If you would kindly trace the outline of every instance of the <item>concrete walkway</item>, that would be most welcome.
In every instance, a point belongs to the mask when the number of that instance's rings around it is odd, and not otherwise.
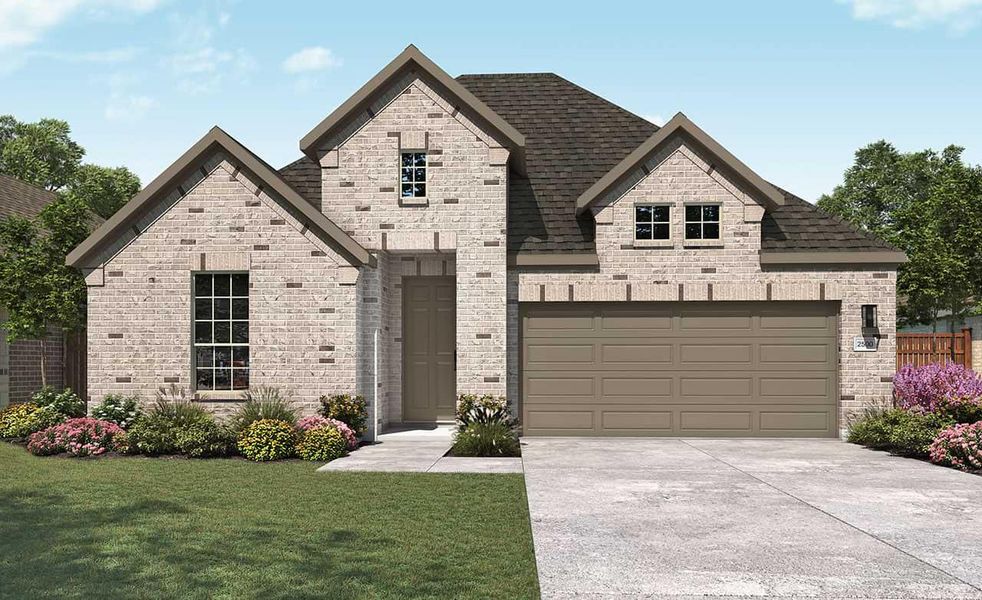
[[[319,468],[317,472],[344,471],[413,472],[464,473],[522,473],[522,458],[477,458],[444,456],[451,447],[452,430],[445,427],[427,430],[401,430],[379,435],[379,443],[363,446],[348,456],[333,461]]]
[[[982,599],[982,478],[908,459],[897,458],[833,440],[567,439],[524,439],[523,458],[538,569],[543,598],[703,598],[801,598]]]

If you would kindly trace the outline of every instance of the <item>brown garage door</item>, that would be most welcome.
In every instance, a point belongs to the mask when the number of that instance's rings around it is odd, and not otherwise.
[[[522,412],[526,435],[745,436],[781,436],[834,437],[837,423],[837,305],[830,303],[769,302],[765,303],[690,303],[636,304],[539,304],[522,306]]]

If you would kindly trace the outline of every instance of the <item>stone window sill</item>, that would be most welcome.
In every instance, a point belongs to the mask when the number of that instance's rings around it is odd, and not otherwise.
[[[197,391],[194,395],[194,401],[199,402],[245,402],[247,392],[243,390],[235,391],[221,390],[219,391]]]
[[[724,248],[724,244],[722,240],[686,240],[682,243],[684,248],[702,249],[720,249]]]
[[[428,197],[400,197],[400,206],[409,206],[413,207],[420,206],[428,206]]]
[[[674,241],[670,239],[667,240],[634,240],[633,245],[635,249],[658,248],[674,248]]]

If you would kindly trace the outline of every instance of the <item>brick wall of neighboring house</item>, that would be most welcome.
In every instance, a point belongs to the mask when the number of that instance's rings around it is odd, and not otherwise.
[[[88,381],[90,398],[97,399],[108,393],[136,394],[150,401],[158,389],[173,384],[186,388],[192,387],[192,274],[197,271],[248,271],[250,278],[250,333],[251,385],[275,386],[291,392],[304,414],[312,414],[322,393],[356,391],[356,363],[360,341],[354,332],[364,317],[356,312],[356,270],[329,245],[316,236],[241,171],[219,154],[206,161],[202,170],[175,190],[136,226],[143,233],[119,241],[99,258],[105,268],[89,275]],[[228,413],[236,404],[212,402],[206,404],[220,413]],[[236,397],[226,392],[222,399]]]
[[[842,302],[839,321],[841,425],[870,403],[889,403],[895,362],[895,269],[872,266],[868,268],[801,265],[762,269],[759,261],[761,212],[755,202],[690,149],[676,142],[646,161],[647,177],[640,168],[634,179],[600,200],[595,211],[597,223],[597,250],[601,266],[596,272],[515,270],[509,278],[509,395],[518,398],[518,302],[567,301],[571,285],[576,301],[598,300],[628,301],[628,286],[632,302],[649,301],[822,300]],[[682,247],[682,213],[685,202],[722,203],[722,247],[706,248]],[[643,248],[634,246],[634,202],[663,202],[672,205],[672,241],[667,247]],[[860,305],[878,304],[880,332],[885,335],[876,353],[852,352],[852,338],[860,334]]]
[[[507,151],[489,134],[480,129],[422,80],[411,76],[383,91],[368,112],[325,143],[321,150],[323,212],[379,258],[377,269],[365,269],[361,280],[359,309],[363,315],[361,389],[374,387],[372,340],[376,326],[381,334],[378,381],[381,419],[388,423],[401,421],[402,277],[416,275],[455,275],[457,279],[457,391],[502,394],[506,391],[506,229]],[[428,156],[427,196],[424,206],[406,204],[399,196],[400,149],[424,149]]]
[[[41,356],[41,344],[39,340],[20,340],[9,345],[9,389],[11,403],[23,402],[29,400],[33,394],[42,387],[40,368]],[[64,347],[62,334],[57,331],[50,331],[46,339],[46,369],[48,384],[60,389],[64,384]]]

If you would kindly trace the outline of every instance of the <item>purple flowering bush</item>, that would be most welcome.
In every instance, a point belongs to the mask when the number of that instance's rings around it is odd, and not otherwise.
[[[122,428],[112,422],[89,418],[74,418],[30,435],[27,448],[32,454],[41,456],[59,454],[64,452],[72,456],[96,456],[104,453],[113,448],[113,438],[123,432]]]
[[[344,439],[348,449],[355,449],[359,445],[354,431],[345,423],[339,420],[318,415],[314,415],[302,418],[297,423],[297,429],[304,432],[320,427],[329,426],[337,429]]]
[[[908,365],[901,368],[894,377],[894,396],[899,407],[910,411],[924,413],[947,412],[970,421],[982,418],[982,379],[975,373],[962,365],[953,363],[940,364],[936,363],[919,367]]]
[[[930,460],[934,463],[966,471],[982,471],[982,422],[968,424],[959,424],[941,431],[930,446]]]

